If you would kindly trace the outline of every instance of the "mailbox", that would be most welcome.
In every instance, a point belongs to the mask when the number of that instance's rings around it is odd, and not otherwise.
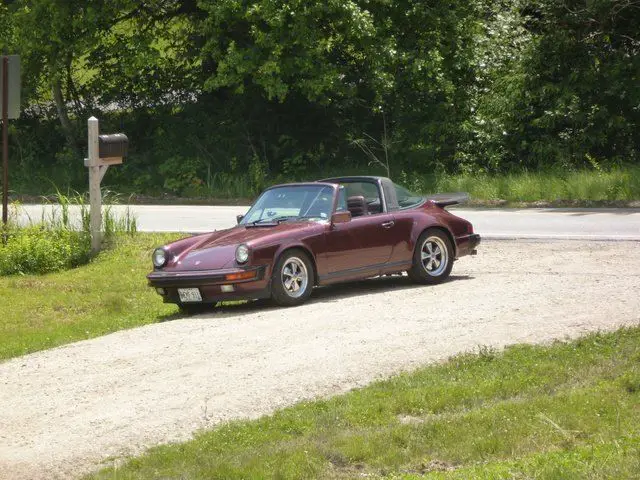
[[[99,157],[102,159],[121,158],[127,155],[129,141],[127,136],[121,132],[116,134],[104,135],[99,135]]]

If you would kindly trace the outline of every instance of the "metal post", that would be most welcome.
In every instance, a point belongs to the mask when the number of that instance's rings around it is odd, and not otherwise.
[[[101,207],[101,193],[100,184],[101,182],[99,152],[99,123],[97,118],[93,117],[88,119],[88,157],[89,179],[90,213],[91,245],[92,252],[95,254],[100,251],[102,238],[101,231],[102,222]]]
[[[3,146],[2,150],[3,160],[3,191],[2,204],[3,208],[2,219],[3,225],[6,226],[8,219],[8,191],[9,187],[8,180],[8,101],[8,57],[3,55],[2,62],[3,67],[2,80],[2,140]]]

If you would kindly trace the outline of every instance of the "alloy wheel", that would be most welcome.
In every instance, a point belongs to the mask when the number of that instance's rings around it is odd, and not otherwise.
[[[424,242],[421,249],[421,260],[423,267],[428,274],[435,277],[441,275],[448,265],[448,251],[442,239],[436,236],[429,236]]]
[[[304,262],[299,257],[290,257],[285,262],[282,268],[281,275],[281,279],[284,290],[287,295],[293,298],[297,298],[303,295],[307,289],[309,281],[309,277],[307,269]]]

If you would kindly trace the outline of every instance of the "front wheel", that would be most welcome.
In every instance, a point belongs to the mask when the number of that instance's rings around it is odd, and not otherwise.
[[[274,265],[271,282],[272,287],[272,297],[275,303],[282,306],[288,306],[299,305],[308,299],[311,294],[314,282],[314,271],[312,263],[307,254],[300,250],[291,250],[285,252]]]
[[[414,251],[412,268],[408,272],[411,279],[417,282],[427,284],[436,284],[445,280],[449,275],[452,269],[454,258],[454,252],[450,241],[446,234],[440,230],[434,229],[428,229],[420,235]]]

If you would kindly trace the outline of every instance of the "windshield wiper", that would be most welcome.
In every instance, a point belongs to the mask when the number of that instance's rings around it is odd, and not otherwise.
[[[280,216],[263,218],[249,223],[248,225],[268,224],[272,223],[276,223],[278,224],[285,221],[294,220],[308,220],[316,218],[323,218],[320,216],[308,216],[286,215],[282,215]]]
[[[281,215],[283,216],[269,217],[260,219],[250,223],[252,224],[250,225],[255,225],[265,223],[279,223],[287,220],[300,218],[297,216],[286,215]]]

